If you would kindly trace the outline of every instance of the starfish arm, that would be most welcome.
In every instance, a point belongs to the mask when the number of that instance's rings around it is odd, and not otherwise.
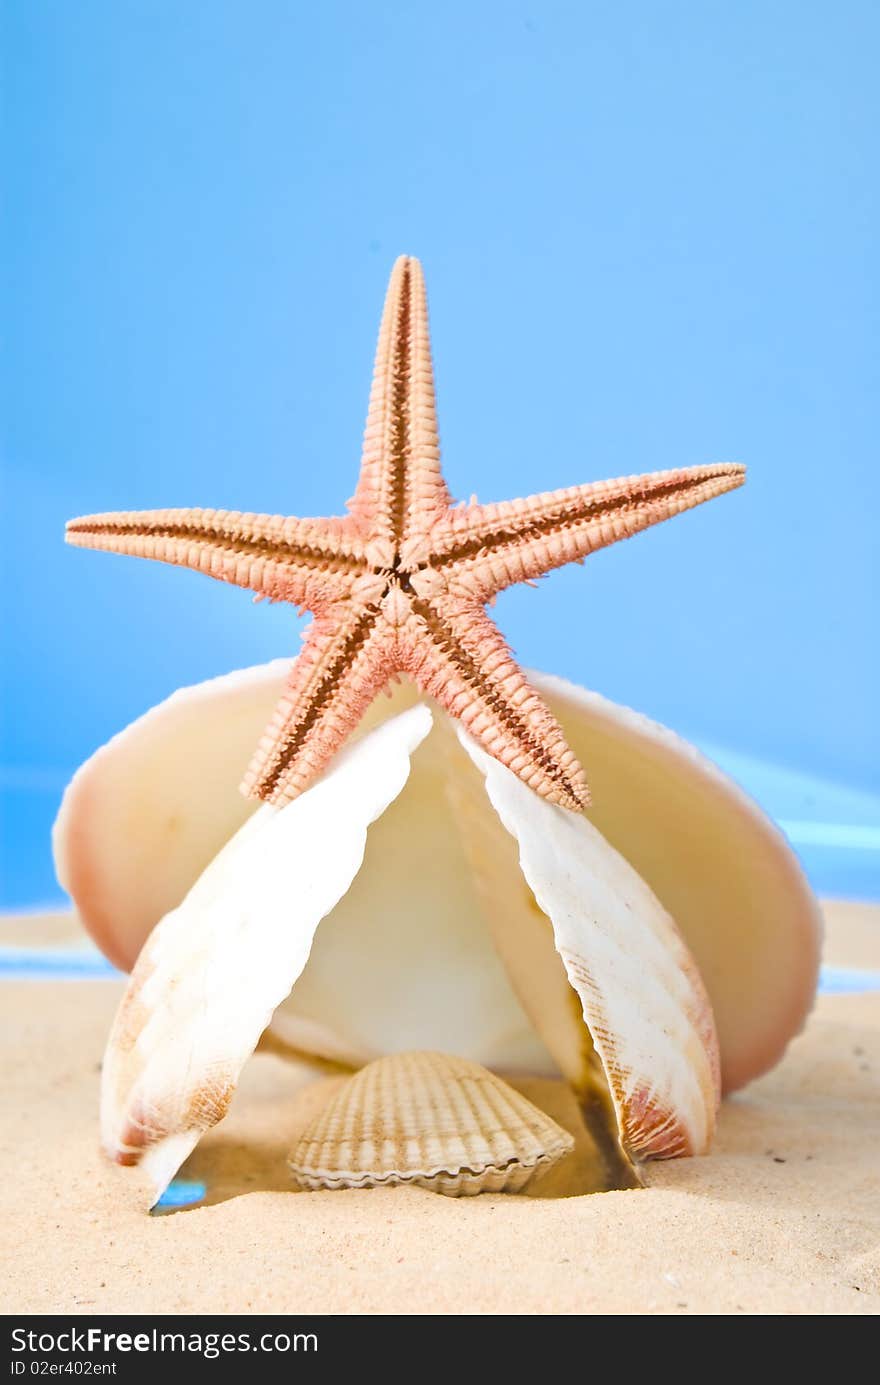
[[[491,754],[542,796],[575,812],[590,803],[584,772],[566,742],[561,727],[517,665],[500,631],[480,605],[447,598],[413,599],[410,617],[399,633],[405,669],[424,691],[435,698]]]
[[[349,518],[302,519],[205,509],[170,509],[99,514],[68,521],[66,541],[76,546],[147,558],[187,567],[223,581],[310,609],[345,595],[355,579],[367,571],[355,525]]]
[[[367,707],[389,678],[389,629],[380,612],[354,605],[343,615],[337,610],[315,618],[291,671],[285,691],[259,743],[241,787],[243,794],[282,806],[311,785],[356,726]]]
[[[571,561],[579,561],[594,552],[743,484],[746,468],[737,464],[719,464],[626,477],[536,495],[517,501],[454,508],[431,530],[432,567],[449,574],[458,589],[483,602],[513,583],[530,580]]]
[[[421,265],[413,257],[401,256],[394,265],[387,292],[377,348],[359,482],[348,508],[359,522],[370,529],[390,568],[401,543],[452,503],[441,470],[425,286]]]

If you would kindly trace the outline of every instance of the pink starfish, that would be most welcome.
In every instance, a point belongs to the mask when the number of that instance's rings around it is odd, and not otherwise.
[[[68,543],[180,564],[314,613],[314,619],[281,700],[257,748],[242,787],[246,794],[281,805],[306,789],[349,735],[373,698],[396,673],[405,673],[463,724],[471,736],[541,795],[575,811],[590,801],[584,774],[549,709],[516,664],[502,635],[484,609],[500,590],[572,561],[742,484],[745,469],[736,463],[679,469],[573,487],[496,504],[454,506],[441,472],[425,289],[420,263],[403,256],[394,265],[383,313],[357,490],[344,517],[304,519],[200,509],[108,513],[74,520],[67,525]]]

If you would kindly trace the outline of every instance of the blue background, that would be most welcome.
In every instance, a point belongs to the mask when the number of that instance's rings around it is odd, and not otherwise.
[[[354,486],[375,334],[387,275],[398,252],[420,255],[428,275],[445,465],[453,492],[487,500],[636,471],[736,458],[750,465],[747,488],[500,600],[496,615],[523,662],[569,676],[661,718],[715,751],[788,827],[820,889],[879,894],[877,420],[878,5],[806,3],[350,3],[7,0],[3,13],[4,342],[3,747],[5,905],[35,905],[56,897],[46,835],[65,778],[94,747],[177,685],[298,649],[300,631],[289,608],[253,607],[248,594],[172,568],[64,548],[64,518],[99,510],[194,504],[310,515],[338,511]]]

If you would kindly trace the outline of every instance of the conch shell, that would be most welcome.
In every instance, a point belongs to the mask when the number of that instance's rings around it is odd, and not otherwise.
[[[540,799],[405,685],[373,705],[361,732],[312,789],[281,810],[250,805],[235,794],[241,764],[280,692],[290,664],[280,661],[177,692],[99,750],[71,781],[55,828],[57,868],[87,927],[110,958],[128,968],[141,953],[107,1051],[103,1097],[105,1147],[117,1161],[145,1161],[159,1192],[206,1127],[222,1116],[240,1069],[266,1026],[291,1050],[355,1067],[400,1050],[437,1050],[481,1062],[492,1070],[564,1075],[578,1093],[593,1132],[604,1145],[610,1186],[631,1183],[640,1159],[704,1152],[711,1138],[721,1079],[729,1091],[771,1066],[801,1026],[815,993],[820,937],[818,909],[788,844],[745,794],[692,747],[661,726],[560,680],[532,675],[590,777],[596,809],[576,816]]]
[[[306,1127],[289,1160],[295,1183],[313,1190],[414,1184],[452,1197],[485,1192],[518,1192],[538,1178],[575,1146],[572,1137],[532,1103],[488,1070],[466,1059],[429,1052],[405,1052],[373,1060],[353,1076]]]

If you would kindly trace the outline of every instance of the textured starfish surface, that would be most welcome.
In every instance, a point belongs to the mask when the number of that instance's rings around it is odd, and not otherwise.
[[[258,746],[242,786],[244,793],[281,805],[303,791],[325,767],[377,693],[398,673],[408,675],[462,724],[483,747],[546,798],[576,811],[589,801],[585,776],[554,717],[519,668],[485,606],[504,588],[539,576],[742,484],[745,468],[729,463],[665,471],[573,487],[500,503],[454,505],[441,473],[426,299],[420,262],[403,256],[394,265],[381,322],[359,480],[346,516],[306,519],[194,508],[101,514],[70,521],[66,530],[70,544],[180,564],[311,612],[314,617],[282,698]]]

